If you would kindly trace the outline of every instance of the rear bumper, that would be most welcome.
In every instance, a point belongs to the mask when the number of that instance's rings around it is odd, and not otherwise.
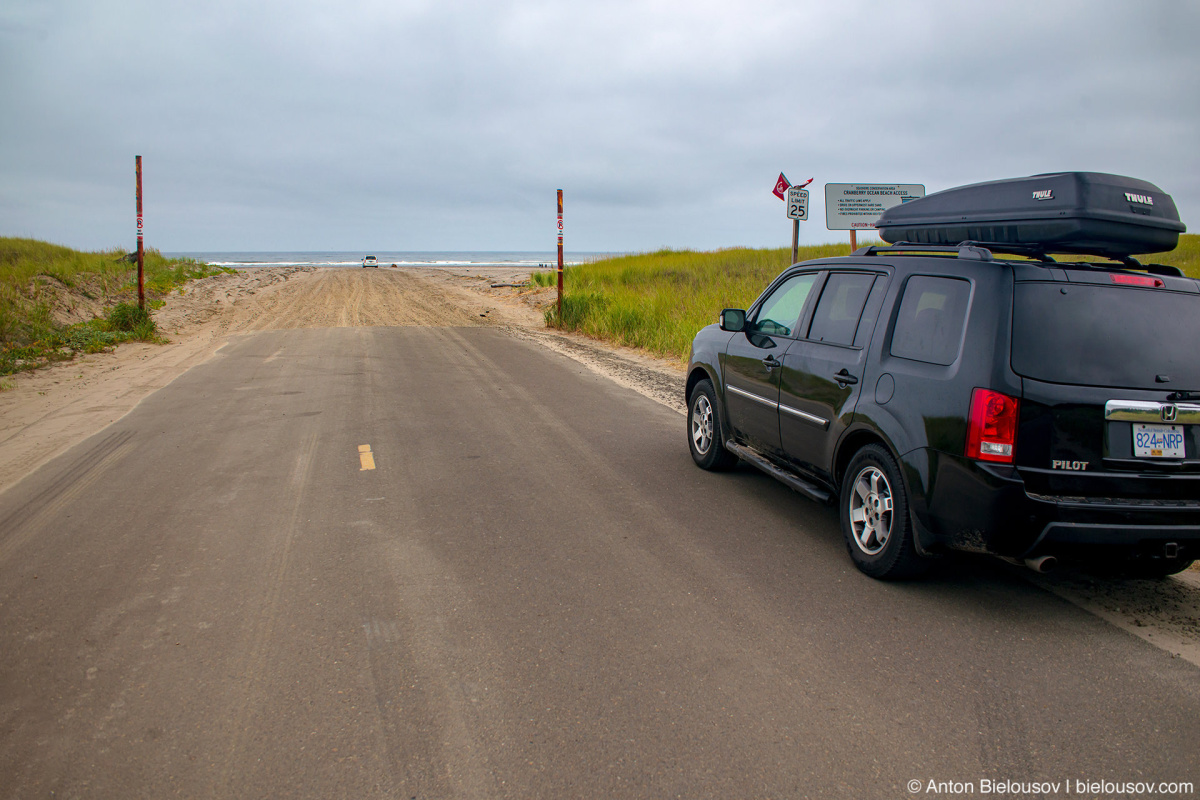
[[[1051,554],[1062,555],[1069,551],[1078,554],[1083,547],[1107,550],[1120,549],[1146,555],[1161,555],[1168,546],[1174,545],[1181,558],[1192,559],[1200,557],[1200,525],[1141,525],[1053,522],[1046,525],[1038,538],[1022,556],[1027,558]]]
[[[1020,558],[1048,555],[1083,558],[1089,550],[1111,554],[1117,551],[1156,554],[1169,544],[1175,545],[1182,558],[1200,558],[1200,477],[1128,476],[1131,497],[1076,497],[1050,496],[1029,491],[1019,469],[990,465],[926,449],[903,458],[913,491],[913,510],[924,538],[923,549],[950,548]]]

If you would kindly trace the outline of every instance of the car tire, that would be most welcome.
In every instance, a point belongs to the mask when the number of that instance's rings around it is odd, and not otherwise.
[[[929,569],[930,561],[920,556],[915,548],[906,492],[896,461],[886,448],[878,444],[865,445],[854,455],[843,477],[839,502],[842,532],[851,558],[860,571],[876,579],[895,580],[916,577]]]
[[[687,422],[689,449],[696,464],[705,470],[716,471],[728,470],[738,462],[737,456],[727,450],[724,445],[726,432],[712,382],[706,379],[696,384],[689,396]]]

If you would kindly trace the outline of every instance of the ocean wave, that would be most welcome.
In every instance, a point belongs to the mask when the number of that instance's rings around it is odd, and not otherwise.
[[[555,268],[558,257],[553,253],[506,251],[444,251],[440,252],[398,251],[374,251],[380,266],[391,266],[417,268],[460,268],[479,267],[512,268],[534,270]],[[216,267],[243,269],[270,267],[361,267],[362,260],[368,251],[361,254],[350,252],[260,251],[220,252],[197,252],[163,253],[169,256],[189,257]],[[602,254],[573,254],[564,264],[575,265],[587,262]]]

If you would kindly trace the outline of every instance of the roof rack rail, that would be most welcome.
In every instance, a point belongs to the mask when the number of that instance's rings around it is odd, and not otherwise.
[[[1139,265],[1138,268],[1143,269],[1152,274],[1176,277],[1181,277],[1186,274],[1178,267],[1169,265],[1153,264]]]
[[[964,243],[956,246],[942,245],[928,245],[910,242],[898,242],[888,246],[868,246],[860,248],[853,254],[857,256],[874,256],[882,253],[917,252],[953,254],[960,258],[984,261],[994,260],[991,252],[986,248],[978,246],[974,243]]]
[[[1106,258],[1121,264],[1121,268],[1133,270],[1142,270],[1152,274],[1179,277],[1185,275],[1178,267],[1158,264],[1143,265],[1132,256],[1103,255],[1097,253],[1052,251],[1058,253],[1060,257],[1072,255],[1090,255],[1094,257]],[[960,246],[968,245],[986,248],[993,251],[1036,258],[1045,263],[1059,263],[1056,259],[1049,256],[1046,248],[1037,246],[973,241],[960,243]],[[1083,262],[1091,264],[1095,269],[1112,269],[1117,267],[1108,265],[1104,262]]]
[[[960,243],[959,247],[970,246],[984,248],[990,251],[1033,258],[1045,263],[1055,263],[1055,259],[1049,256],[1046,248],[1039,245],[980,241],[968,240]]]
[[[1031,245],[975,241],[965,241],[955,245],[932,245],[903,241],[888,245],[877,245],[865,246],[855,251],[854,256],[874,256],[882,254],[912,252],[953,254],[960,258],[983,261],[995,261],[994,252],[1031,258],[1044,265],[1060,264],[1043,247]],[[1107,262],[1073,262],[1077,265],[1099,270],[1127,269],[1145,271],[1151,274],[1176,277],[1184,276],[1183,270],[1175,266],[1156,264],[1143,265],[1131,256],[1118,256],[1081,253],[1077,254],[1111,259]],[[1073,254],[1060,252],[1060,256]]]
[[[1138,270],[1157,275],[1176,277],[1184,277],[1184,272],[1176,266],[1157,264],[1143,264],[1131,256],[1121,256],[1109,255],[1097,257],[1109,258],[1111,262],[1074,262],[1076,266],[1084,266],[1094,269],[1109,271],[1115,269]],[[1077,255],[1096,255],[1083,253]]]

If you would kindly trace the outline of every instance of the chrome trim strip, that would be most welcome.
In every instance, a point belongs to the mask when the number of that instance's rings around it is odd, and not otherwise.
[[[729,391],[754,401],[775,409],[779,409],[779,404],[757,395],[727,384],[726,389]]]
[[[1174,405],[1177,411],[1173,424],[1200,424],[1200,405],[1192,403],[1163,403],[1148,401],[1120,400],[1110,400],[1105,405],[1105,419],[1111,421],[1122,421],[1146,423],[1163,423],[1162,410],[1164,406]]]
[[[780,410],[822,427],[823,428],[827,426],[829,421],[818,416],[781,404],[778,405]]]

